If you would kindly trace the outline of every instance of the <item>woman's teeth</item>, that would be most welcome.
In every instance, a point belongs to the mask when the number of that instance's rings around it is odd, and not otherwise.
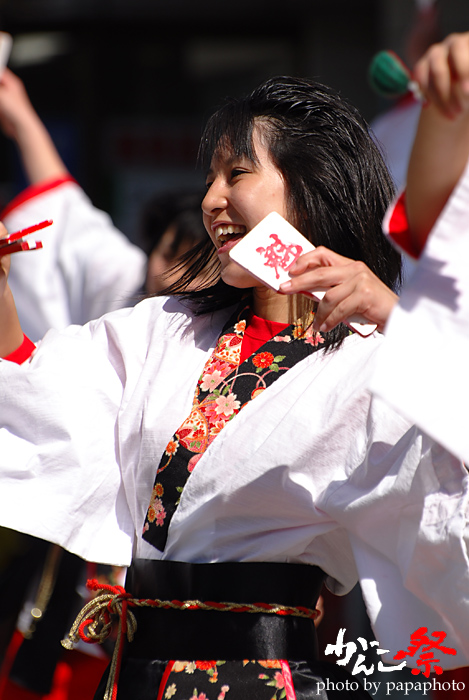
[[[244,226],[236,225],[225,225],[223,226],[218,226],[215,231],[216,238],[218,242],[225,243],[232,235],[239,234],[243,234],[246,232],[246,228]]]

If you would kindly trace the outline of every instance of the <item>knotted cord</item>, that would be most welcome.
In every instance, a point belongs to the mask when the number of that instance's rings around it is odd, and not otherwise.
[[[129,642],[133,641],[137,626],[135,616],[129,607],[145,607],[182,610],[209,610],[221,612],[246,613],[258,613],[307,618],[314,620],[318,614],[317,610],[300,606],[293,607],[276,604],[258,603],[252,604],[191,600],[180,601],[176,600],[146,599],[136,599],[122,587],[103,584],[95,579],[87,580],[87,587],[92,591],[103,591],[84,606],[78,615],[67,636],[61,643],[64,648],[71,649],[80,640],[89,643],[103,643],[110,633],[113,625],[112,615],[117,615],[119,619],[117,637],[111,662],[104,700],[116,700],[119,674],[122,658],[124,638],[126,634]]]

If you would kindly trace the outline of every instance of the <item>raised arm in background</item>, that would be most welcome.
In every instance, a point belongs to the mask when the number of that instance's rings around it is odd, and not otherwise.
[[[431,47],[415,66],[414,75],[426,99],[421,115],[408,169],[406,204],[413,245],[417,251],[423,249],[429,233],[463,172],[469,156],[469,33],[451,34],[443,41]]]
[[[22,81],[13,73],[6,68],[0,81],[0,125],[6,136],[14,140],[18,147],[27,176],[31,184],[45,180],[63,176],[68,172],[48,132],[31,103]]]

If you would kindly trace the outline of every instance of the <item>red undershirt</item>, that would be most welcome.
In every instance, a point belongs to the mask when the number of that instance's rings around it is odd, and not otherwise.
[[[245,360],[266,342],[283,331],[289,324],[266,320],[259,317],[251,313],[247,321],[247,325],[244,333],[241,351],[240,365]]]

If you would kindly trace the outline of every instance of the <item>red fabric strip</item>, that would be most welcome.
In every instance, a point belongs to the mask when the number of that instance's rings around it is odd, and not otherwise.
[[[286,694],[286,700],[297,700],[295,691],[290,667],[287,660],[279,660],[281,665],[285,686],[284,687]]]
[[[408,255],[415,259],[419,257],[421,251],[415,249],[411,239],[406,209],[406,195],[405,190],[400,196],[386,216],[384,223],[384,230],[389,236],[398,248],[403,251]]]
[[[71,175],[67,174],[59,178],[50,179],[42,182],[31,185],[25,189],[14,198],[3,210],[0,214],[0,219],[2,219],[15,209],[23,204],[27,201],[34,198],[67,182],[77,182]]]
[[[165,690],[168,679],[174,665],[175,661],[171,659],[168,663],[166,667],[161,681],[160,686],[156,700],[163,700],[163,694]]]
[[[31,357],[32,353],[36,348],[35,344],[25,335],[24,335],[22,344],[14,351],[5,357],[2,359],[4,359],[17,364],[22,364]]]

